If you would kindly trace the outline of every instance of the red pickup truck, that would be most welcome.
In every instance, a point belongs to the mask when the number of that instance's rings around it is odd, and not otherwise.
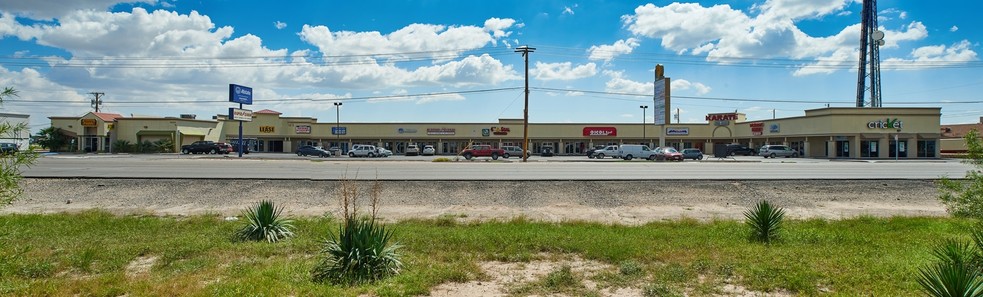
[[[496,160],[501,156],[505,155],[505,149],[493,148],[489,145],[473,145],[469,148],[464,150],[461,154],[464,158],[469,160],[473,157],[490,157],[494,160]]]

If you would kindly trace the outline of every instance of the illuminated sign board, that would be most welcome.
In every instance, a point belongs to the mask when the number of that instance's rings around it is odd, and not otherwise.
[[[587,137],[610,136],[617,136],[617,129],[614,127],[583,127],[583,136]]]
[[[229,119],[239,121],[252,121],[253,114],[254,113],[250,110],[235,108],[229,108]]]
[[[309,125],[298,125],[296,126],[295,127],[295,133],[298,134],[311,134],[312,127]]]

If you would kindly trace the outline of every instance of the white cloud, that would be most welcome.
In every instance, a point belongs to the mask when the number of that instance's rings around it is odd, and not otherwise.
[[[487,54],[483,54],[480,56],[469,56],[459,61],[454,61],[441,65],[437,65],[426,67],[422,67],[413,72],[405,83],[415,85],[441,85],[448,84],[456,86],[475,85],[494,85],[509,80],[520,79],[518,75],[513,69],[511,65],[504,65],[498,60],[493,58]]]
[[[840,14],[853,0],[826,0],[810,1],[788,0],[769,0],[763,4],[754,6],[750,11],[758,13],[753,16],[724,4],[706,7],[693,3],[684,4],[674,3],[661,7],[650,4],[637,7],[632,15],[623,16],[622,21],[629,31],[637,36],[661,39],[661,45],[680,54],[705,55],[708,61],[727,63],[735,58],[788,58],[804,60],[803,64],[794,71],[794,75],[804,75],[820,73],[831,73],[847,64],[855,64],[857,53],[856,47],[859,36],[859,24],[849,25],[834,36],[811,36],[798,28],[795,22],[800,20]],[[885,33],[885,44],[882,48],[898,48],[900,43],[926,39],[928,32],[922,22],[914,21],[899,29],[878,28]],[[888,9],[885,13],[907,17],[906,12]]]
[[[279,21],[275,21],[274,24],[275,28],[279,29],[283,29],[288,26],[287,25],[286,23]]]
[[[954,32],[958,31],[959,28],[957,26],[953,25],[949,30],[950,32]]]
[[[104,11],[119,3],[141,3],[154,4],[157,0],[72,0],[68,1],[62,0],[0,0],[0,7],[2,7],[4,12],[11,12],[17,15],[37,19],[45,20],[59,18],[78,10],[85,10]],[[162,3],[165,7],[168,3]]]
[[[907,18],[907,13],[906,11],[902,11],[899,15],[899,18],[903,20]]]
[[[688,90],[692,90],[698,95],[704,95],[710,92],[711,88],[701,83],[697,82],[691,82],[687,80],[683,79],[673,79],[670,83],[671,90],[676,91]]]
[[[621,114],[620,116],[623,118],[633,118],[634,116],[634,114],[629,114],[625,113],[627,114]]]
[[[573,10],[573,8],[577,8],[578,6],[578,4],[574,4],[571,8],[571,6],[564,6],[564,8],[561,14],[565,14],[574,15],[575,13]]]
[[[462,101],[466,98],[459,94],[439,94],[437,95],[433,95],[415,96],[415,98],[420,98],[416,102],[416,104],[424,104],[437,102],[444,101]]]
[[[634,94],[652,94],[654,86],[650,83],[638,82],[624,78],[624,75],[622,71],[616,71],[606,70],[602,72],[610,78],[605,85],[605,90],[608,92]]]
[[[592,63],[585,64],[574,67],[571,62],[553,63],[549,63],[537,62],[534,69],[530,69],[530,74],[539,80],[574,80],[593,76],[597,74],[596,64]]]
[[[639,41],[634,38],[629,38],[624,40],[619,40],[611,45],[591,46],[588,50],[590,60],[603,60],[607,62],[620,55],[629,54],[633,51],[633,49],[639,46]]]
[[[913,50],[910,55],[911,59],[892,58],[884,60],[881,64],[883,68],[891,68],[905,70],[930,68],[944,66],[960,64],[966,62],[978,60],[978,54],[970,48],[971,44],[967,39],[960,42],[949,46],[941,45],[920,47]]]

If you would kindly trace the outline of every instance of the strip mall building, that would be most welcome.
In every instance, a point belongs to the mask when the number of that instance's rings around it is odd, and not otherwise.
[[[768,144],[783,144],[799,151],[802,156],[817,158],[937,158],[940,151],[940,108],[832,108],[805,110],[805,116],[748,121],[742,113],[706,114],[706,122],[659,125],[618,123],[529,123],[530,147],[535,154],[548,145],[561,155],[581,155],[594,146],[620,144],[663,144],[678,148],[699,148],[712,155],[714,145],[736,143],[756,148]],[[491,123],[326,123],[310,117],[286,117],[272,109],[253,112],[252,121],[243,122],[243,136],[253,152],[292,152],[302,145],[337,146],[346,150],[355,144],[369,144],[385,147],[400,155],[408,144],[433,145],[439,155],[454,155],[469,143],[499,146],[521,146],[523,134],[522,119],[504,119]],[[90,112],[80,117],[50,117],[52,124],[74,138],[73,146],[77,151],[112,152],[111,143],[119,139],[134,143],[170,138],[174,140],[176,152],[181,145],[201,140],[235,143],[238,138],[239,121],[229,120],[227,115],[218,115],[209,120],[196,119],[189,117],[125,117],[118,114]]]

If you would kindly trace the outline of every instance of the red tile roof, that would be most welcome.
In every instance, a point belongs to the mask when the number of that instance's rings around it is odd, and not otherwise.
[[[961,138],[965,136],[970,130],[975,129],[978,131],[983,132],[983,124],[976,123],[974,124],[965,124],[945,125],[941,125],[940,132],[943,138]]]
[[[253,113],[256,114],[274,114],[279,115],[283,113],[268,109],[264,109]]]
[[[94,112],[92,113],[103,121],[107,122],[111,122],[115,121],[115,119],[124,117],[122,115],[113,113],[102,113]]]

